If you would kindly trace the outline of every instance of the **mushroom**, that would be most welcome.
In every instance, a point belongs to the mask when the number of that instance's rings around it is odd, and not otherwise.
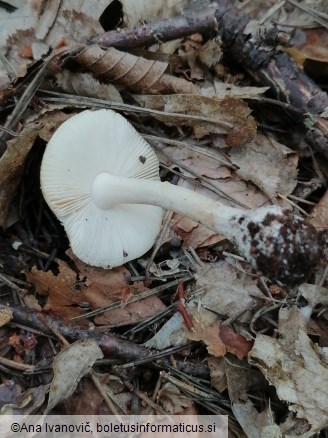
[[[223,235],[235,244],[241,254],[257,270],[279,284],[294,284],[303,282],[320,258],[320,240],[314,227],[306,223],[302,218],[279,206],[269,206],[247,211],[227,206],[192,191],[159,180],[159,163],[154,151],[123,116],[111,110],[86,111],[72,117],[60,126],[48,143],[41,165],[41,188],[46,202],[65,228],[73,251],[78,258],[91,265],[106,268],[118,266],[142,255],[151,248],[160,229],[163,212],[162,208],[172,210],[188,217]]]

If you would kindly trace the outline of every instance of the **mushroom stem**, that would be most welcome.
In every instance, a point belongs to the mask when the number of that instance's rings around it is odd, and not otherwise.
[[[175,211],[190,218],[223,235],[237,246],[238,250],[254,268],[279,284],[297,284],[305,280],[313,268],[317,264],[321,254],[318,234],[313,226],[305,222],[303,218],[293,214],[288,210],[275,206],[262,207],[254,210],[245,211],[224,205],[192,191],[163,182],[133,178],[126,178],[118,177],[106,172],[101,172],[95,179],[92,186],[92,196],[97,207],[104,210],[114,208],[119,204],[145,204],[152,205]]]
[[[95,178],[92,188],[92,194],[95,204],[100,208],[105,210],[110,209],[119,204],[144,204],[158,206],[175,212],[188,217],[193,220],[218,233],[224,235],[227,239],[232,240],[233,236],[233,230],[230,222],[232,218],[239,217],[243,214],[243,210],[227,206],[190,190],[164,182],[132,178],[127,178],[114,176],[104,171]]]

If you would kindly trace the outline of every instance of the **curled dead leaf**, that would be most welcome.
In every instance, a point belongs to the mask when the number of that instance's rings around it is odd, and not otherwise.
[[[153,61],[111,48],[105,50],[95,45],[86,48],[76,55],[73,59],[86,68],[95,76],[124,86],[136,92],[146,92],[160,94],[180,93],[195,94],[199,93],[198,88],[193,84],[183,79],[172,76],[165,73],[168,64],[158,61]]]

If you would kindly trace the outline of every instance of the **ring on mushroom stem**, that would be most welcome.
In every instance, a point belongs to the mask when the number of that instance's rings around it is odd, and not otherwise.
[[[73,251],[78,258],[91,265],[106,268],[112,268],[139,257],[151,248],[160,229],[163,212],[162,208],[169,209],[188,217],[223,235],[235,244],[242,255],[257,270],[279,284],[297,284],[305,280],[321,257],[319,237],[314,227],[289,211],[277,206],[269,206],[247,211],[227,206],[191,191],[159,180],[159,162],[152,148],[123,116],[111,110],[86,111],[72,117],[61,125],[48,143],[41,165],[41,188],[46,202],[65,228]]]

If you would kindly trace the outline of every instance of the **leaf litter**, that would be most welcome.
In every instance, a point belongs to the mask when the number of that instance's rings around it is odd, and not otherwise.
[[[108,356],[109,366],[96,365],[103,386],[121,413],[133,413],[131,382],[136,382],[135,392],[145,403],[144,412],[151,412],[157,406],[169,413],[199,413],[198,404],[209,412],[230,414],[231,433],[253,437],[311,436],[327,428],[327,266],[320,266],[311,280],[294,290],[273,286],[252,270],[223,238],[185,217],[173,214],[168,222],[165,237],[152,256],[109,271],[86,266],[67,251],[67,241],[59,224],[35,197],[36,178],[35,161],[40,160],[44,146],[58,126],[83,107],[111,107],[124,113],[156,148],[161,164],[161,177],[230,205],[253,208],[273,202],[305,209],[310,221],[320,231],[327,230],[327,193],[324,182],[327,166],[306,149],[294,145],[305,143],[300,131],[291,136],[282,111],[273,111],[264,95],[268,87],[258,87],[226,59],[220,39],[197,34],[172,41],[157,43],[138,53],[96,46],[84,46],[86,39],[103,32],[98,17],[115,2],[105,0],[92,6],[87,2],[49,2],[49,8],[42,9],[42,2],[12,2],[17,8],[13,13],[0,10],[7,23],[0,31],[2,47],[0,76],[1,98],[9,115],[15,99],[35,72],[35,63],[45,55],[55,55],[46,79],[28,94],[28,104],[18,121],[7,129],[4,115],[1,122],[6,130],[5,152],[0,159],[0,225],[8,230],[1,234],[0,249],[5,261],[0,287],[6,302],[9,295],[32,312],[54,317],[77,328],[113,330],[127,352],[128,363],[136,347],[143,347],[134,367]],[[40,330],[25,335],[30,320],[23,321],[23,326],[11,326],[16,320],[15,305],[1,310],[0,363],[13,371],[11,382],[1,373],[0,393],[2,413],[30,414],[51,409],[58,404],[72,414],[75,394],[81,391],[83,403],[76,410],[77,414],[108,413],[111,404],[86,375],[103,354],[94,339],[80,340],[60,352],[62,341],[54,331],[51,341]],[[149,22],[182,14],[196,6],[190,1],[167,1],[121,0],[122,15],[117,18],[118,27],[141,28]],[[246,26],[250,36],[259,29],[257,20],[293,25],[326,22],[309,3],[302,12],[291,0],[288,10],[283,4],[269,6],[263,0],[240,5],[240,10],[251,14],[254,20]],[[326,62],[325,53],[326,30],[296,30],[295,39],[314,38],[322,45],[321,60],[306,41],[288,52],[315,78]],[[32,356],[39,348],[45,356],[37,358],[42,377],[38,387],[29,376]],[[186,314],[179,313],[175,294],[180,278],[184,284],[184,296],[178,298],[192,322],[192,329],[186,323]],[[147,366],[147,355],[154,353],[157,367],[171,370],[164,375]],[[17,379],[14,370],[18,366],[25,370],[25,379]],[[203,379],[199,382],[193,375],[195,362]],[[47,365],[52,362],[55,373],[52,383]],[[79,47],[71,56],[69,50]]]

